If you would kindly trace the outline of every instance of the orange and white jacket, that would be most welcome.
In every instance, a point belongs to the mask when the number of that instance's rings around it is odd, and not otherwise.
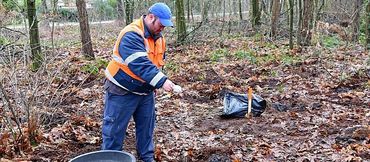
[[[145,95],[151,92],[155,89],[162,87],[167,78],[168,77],[159,70],[164,64],[165,51],[166,45],[165,40],[161,34],[153,36],[148,30],[143,20],[145,16],[144,16],[125,27],[120,33],[113,49],[113,58],[109,63],[105,71],[106,78],[116,85],[126,90],[139,95]]]

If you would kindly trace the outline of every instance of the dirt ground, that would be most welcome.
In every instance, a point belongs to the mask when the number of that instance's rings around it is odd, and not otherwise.
[[[268,46],[261,42],[256,42],[252,39],[237,37],[238,38],[215,39],[196,44],[169,48],[165,70],[171,80],[183,87],[184,92],[180,94],[169,93],[159,90],[156,97],[157,117],[155,133],[155,153],[156,161],[207,161],[211,162],[264,161],[300,161],[304,162],[329,161],[370,161],[370,70],[365,61],[370,56],[360,47],[355,45],[345,49],[340,47],[333,49],[311,47],[289,51],[285,44],[277,41],[275,46]],[[103,66],[97,75],[87,74],[78,70],[84,65],[91,63],[80,59],[78,48],[72,46],[59,53],[68,53],[60,57],[72,62],[68,82],[81,82],[77,76],[86,77],[82,85],[74,88],[54,113],[40,111],[45,120],[41,122],[40,132],[43,138],[37,146],[32,147],[32,151],[23,156],[13,157],[14,161],[65,161],[84,153],[100,150],[101,138],[101,123],[103,108]],[[223,96],[226,90],[245,94],[248,86],[267,101],[267,108],[261,117],[224,119],[220,117],[223,110]],[[95,53],[99,59],[110,60],[111,45],[115,38],[113,34],[98,35],[102,28],[92,29],[96,46]],[[124,150],[136,156],[134,124],[131,123],[128,130]],[[253,55],[258,62],[257,64],[249,57],[240,58],[233,54],[242,50],[255,51]],[[67,40],[75,37],[60,31],[55,32],[57,36]],[[229,53],[215,58],[215,52],[219,49],[226,49]],[[3,160],[10,158],[7,154],[3,154]]]

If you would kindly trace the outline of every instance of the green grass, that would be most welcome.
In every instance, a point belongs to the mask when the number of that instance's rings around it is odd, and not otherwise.
[[[198,73],[200,74],[196,75],[195,79],[199,81],[203,81],[206,80],[206,74],[202,73]]]
[[[255,56],[255,52],[251,50],[247,51],[243,50],[239,50],[235,52],[234,51],[233,56],[239,60],[244,59],[248,60],[251,64],[257,64],[257,57]]]
[[[273,77],[278,77],[278,72],[274,70],[271,70],[270,72],[270,76]]]
[[[366,82],[365,82],[363,86],[365,89],[370,89],[370,80]]]
[[[271,54],[266,54],[268,55],[262,56],[257,58],[257,63],[258,65],[262,65],[268,63],[269,63],[276,60],[276,59],[275,55]]]
[[[223,36],[229,39],[243,38],[243,35],[239,34],[226,34],[226,36]]]
[[[9,43],[9,40],[2,36],[0,36],[0,45],[5,45]]]
[[[283,84],[279,84],[277,87],[277,91],[280,93],[283,93],[284,91],[284,85]]]
[[[210,58],[211,61],[214,62],[218,62],[222,59],[220,58],[223,58],[229,55],[229,53],[228,49],[227,49],[221,48],[223,49],[218,49],[212,52]]]
[[[252,40],[253,38],[254,42],[257,42],[262,41],[260,40],[264,37],[263,36],[261,33],[257,33],[253,36]]]
[[[175,73],[179,72],[180,68],[180,66],[176,63],[172,61],[168,61],[168,63],[167,61],[165,67],[166,71],[168,71],[175,72]]]
[[[97,59],[88,64],[83,65],[81,69],[83,72],[94,75],[98,75],[99,71],[99,69],[104,68],[108,65],[108,62],[104,60],[100,59]]]
[[[268,42],[267,42],[263,45],[265,45],[265,47],[272,49],[276,49],[277,47],[274,43]]]
[[[345,44],[336,36],[323,36],[322,41],[324,47],[331,48],[335,48],[339,46]]]
[[[349,75],[344,72],[342,72],[339,77],[339,80],[342,82],[346,81],[349,77]]]
[[[286,65],[293,65],[294,63],[295,61],[296,63],[296,58],[292,56],[288,55],[282,55],[281,58],[281,62]]]

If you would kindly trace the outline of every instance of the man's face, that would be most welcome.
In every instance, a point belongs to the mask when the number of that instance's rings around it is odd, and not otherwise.
[[[153,15],[150,16],[152,16],[151,19],[152,20],[149,26],[149,29],[151,33],[156,35],[160,33],[165,27],[166,26],[163,26],[160,22],[159,18]]]

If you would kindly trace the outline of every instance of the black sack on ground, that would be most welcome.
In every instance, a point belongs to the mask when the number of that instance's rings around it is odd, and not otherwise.
[[[224,100],[223,102],[224,106],[223,113],[221,116],[223,118],[238,118],[245,117],[245,115],[248,111],[248,95],[246,94],[242,94],[231,92],[226,92],[224,96]],[[265,110],[267,104],[265,100],[260,96],[255,94],[252,94],[252,109],[251,111],[254,117],[257,117],[261,115]]]

